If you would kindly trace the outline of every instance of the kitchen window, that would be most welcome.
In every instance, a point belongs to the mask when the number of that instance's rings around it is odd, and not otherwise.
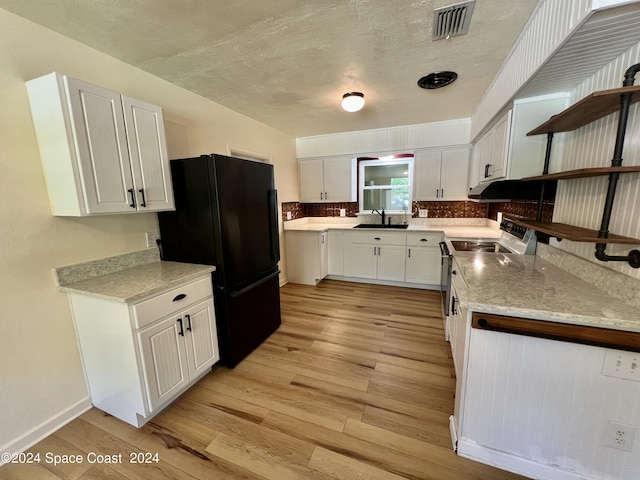
[[[411,210],[414,161],[413,155],[404,156],[385,157],[368,160],[358,160],[359,169],[359,208],[361,213],[369,213],[375,209],[391,213],[405,213]]]

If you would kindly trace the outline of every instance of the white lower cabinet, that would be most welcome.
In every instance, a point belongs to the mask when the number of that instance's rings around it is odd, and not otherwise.
[[[93,405],[106,412],[137,427],[141,426],[201,377],[219,360],[219,353],[212,290],[211,276],[200,278],[139,302],[129,304],[78,294],[70,294],[71,303],[86,377]]]
[[[440,285],[441,261],[441,255],[439,243],[442,239],[442,235],[438,232],[407,232],[407,248],[406,263],[405,282],[430,285]]]
[[[382,280],[404,282],[405,268],[404,258],[405,254],[406,233],[377,231],[369,232],[348,232],[349,236],[345,243],[349,245],[348,249],[349,255],[345,255],[344,264],[344,274],[349,277]]]
[[[378,246],[374,244],[356,244],[351,245],[351,277],[396,281],[403,282],[404,278],[405,267],[404,262],[405,246],[384,245]]]
[[[215,321],[212,299],[207,300],[189,307],[189,309],[155,323],[151,327],[138,331],[137,335],[142,354],[143,367],[147,384],[149,401],[152,410],[166,403],[195,379],[211,367],[211,361],[216,355]]]
[[[285,234],[285,243],[287,266],[287,278],[289,282],[310,285],[315,285],[329,274],[329,259],[328,232],[308,231],[287,231]]]
[[[348,279],[368,279],[377,281],[423,285],[440,288],[441,255],[438,243],[442,240],[442,232],[427,231],[419,232],[372,230],[371,231],[331,229],[323,232],[290,230],[285,232],[288,282],[315,285],[328,275]]]

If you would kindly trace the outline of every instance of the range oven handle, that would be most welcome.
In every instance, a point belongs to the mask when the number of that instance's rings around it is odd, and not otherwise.
[[[443,241],[444,242],[439,242],[439,246],[441,251],[442,256],[450,256],[450,253],[447,246],[445,242]]]

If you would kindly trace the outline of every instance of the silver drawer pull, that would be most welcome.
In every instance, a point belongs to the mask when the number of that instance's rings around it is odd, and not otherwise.
[[[184,299],[187,295],[183,293],[181,293],[174,297],[173,300],[174,302],[177,301]]]

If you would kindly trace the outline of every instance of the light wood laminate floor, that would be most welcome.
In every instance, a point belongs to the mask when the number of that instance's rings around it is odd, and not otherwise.
[[[0,469],[1,479],[240,479],[359,479],[507,480],[524,478],[456,456],[452,451],[447,417],[452,413],[455,381],[449,345],[444,339],[438,292],[333,281],[324,281],[316,287],[287,284],[281,290],[283,326],[234,370],[217,368],[141,429],[136,429],[94,408],[33,447],[30,451],[42,453],[40,465],[6,465]],[[46,453],[57,455],[81,455],[84,463],[53,466],[44,461]],[[158,463],[130,464],[131,453],[157,453]],[[88,463],[90,451],[103,456],[123,463]]]

